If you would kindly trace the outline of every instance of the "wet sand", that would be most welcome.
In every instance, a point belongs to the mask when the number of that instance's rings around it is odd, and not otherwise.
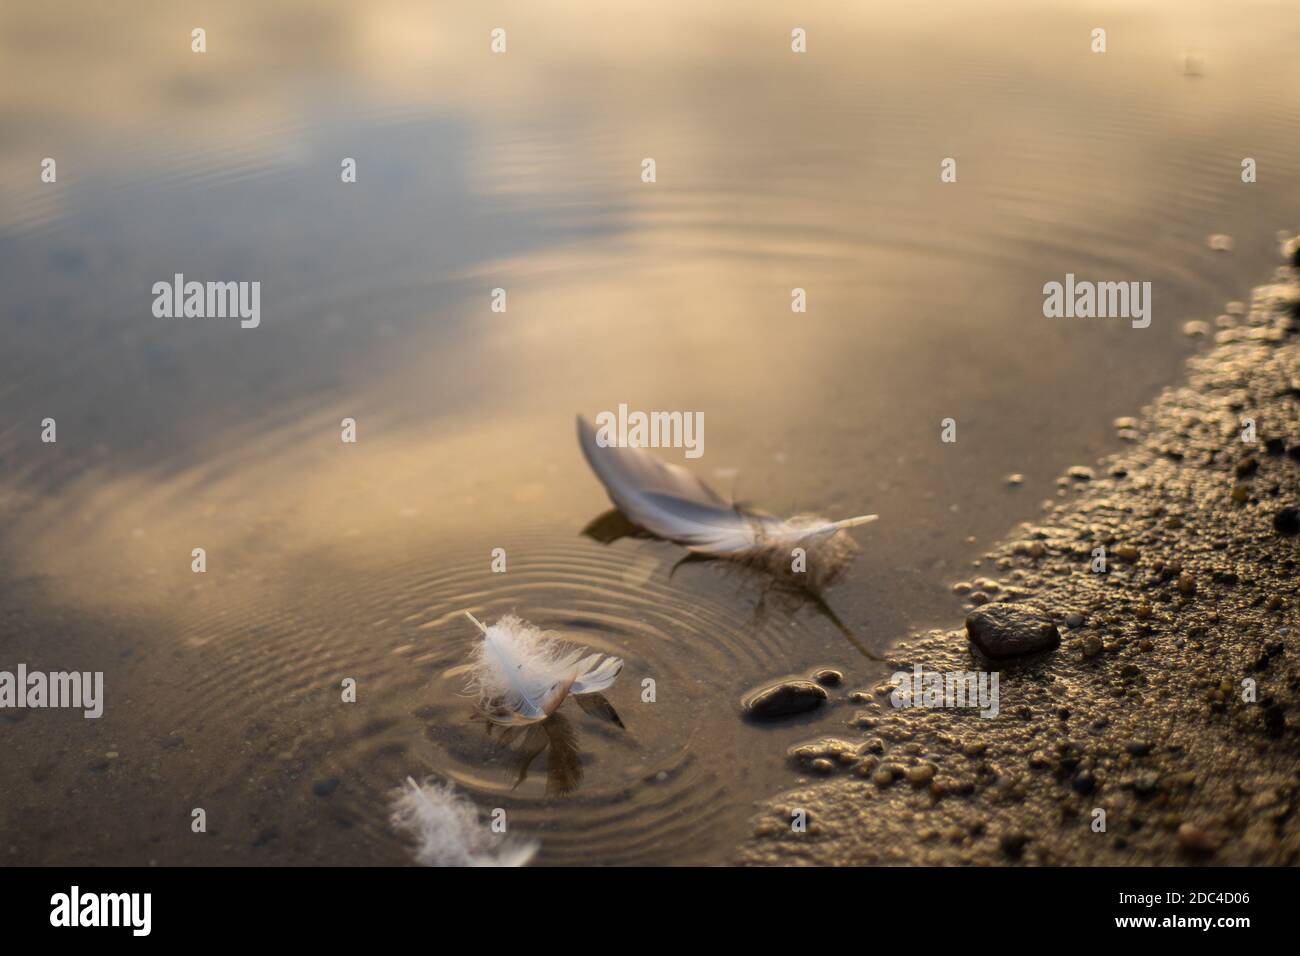
[[[1300,861],[1300,746],[1300,651],[1296,569],[1300,544],[1289,508],[1300,505],[1300,289],[1295,270],[1283,268],[1274,283],[1256,289],[1247,314],[1221,321],[1212,349],[1189,360],[1186,381],[1166,390],[1134,420],[1116,422],[1132,447],[1101,462],[1092,479],[1063,477],[1063,495],[1035,521],[1021,525],[971,569],[993,600],[1036,603],[1054,616],[1063,640],[1058,649],[1001,665],[981,663],[961,628],[913,634],[894,649],[888,670],[1000,671],[1001,713],[987,720],[971,710],[895,709],[888,684],[851,688],[838,716],[815,729],[830,738],[802,759],[823,757],[830,781],[801,786],[764,805],[737,859],[749,864],[1294,864]],[[1107,574],[1091,572],[1092,551],[1103,544],[1111,557]],[[1241,442],[1242,419],[1257,422],[1257,443]],[[810,821],[805,833],[792,832],[792,813],[802,808]],[[1255,702],[1242,701],[1245,680],[1256,683]],[[1094,830],[1097,808],[1105,811],[1105,832]]]

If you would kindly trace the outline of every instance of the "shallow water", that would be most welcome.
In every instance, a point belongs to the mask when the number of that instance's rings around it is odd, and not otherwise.
[[[1,15],[0,160],[0,510],[4,523],[0,668],[104,669],[108,701],[101,721],[33,711],[0,724],[10,758],[0,770],[0,835],[13,862],[403,862],[406,852],[386,827],[386,794],[408,774],[442,774],[543,842],[544,862],[712,862],[728,858],[755,801],[792,782],[785,746],[841,726],[852,704],[772,729],[742,723],[737,701],[755,683],[832,664],[862,687],[879,669],[856,645],[879,654],[910,627],[953,619],[949,587],[1012,522],[1032,515],[1062,469],[1115,448],[1110,419],[1133,411],[1173,377],[1193,345],[1179,329],[1247,292],[1272,256],[1275,232],[1298,221],[1296,20],[1284,4],[978,4],[891,11],[815,3],[790,14],[746,4],[549,4],[485,12],[379,4],[146,5],[135,22],[81,5],[11,3]],[[620,405],[704,412],[706,452],[689,466],[724,490],[777,512],[880,513],[880,523],[854,532],[864,551],[825,598],[852,640],[824,612],[773,593],[754,575],[702,564],[673,569],[681,549],[638,539],[602,545],[580,533],[609,503],[577,452],[573,418]],[[626,733],[565,705],[582,776],[569,793],[547,793],[548,767],[574,766],[553,748],[516,787],[518,756],[487,734],[444,671],[462,661],[474,637],[462,610],[492,619],[511,611],[629,662],[611,696]],[[1154,322],[1044,319],[1041,287],[1065,276],[1153,282]],[[262,281],[262,322],[153,318],[151,285],[180,271],[189,279]],[[193,806],[209,810],[207,839],[188,832]],[[809,54],[789,53],[790,27],[808,29]],[[508,27],[508,54],[488,52],[492,27]],[[188,52],[194,25],[208,29],[209,53]],[[1093,26],[1107,27],[1109,53],[1088,51]],[[58,184],[39,183],[42,157],[58,159]],[[343,156],[358,159],[358,183],[339,183]],[[358,420],[358,444],[339,442],[340,419]],[[1240,182],[1242,156],[1259,160],[1259,182]],[[958,182],[939,183],[939,161],[957,158]],[[207,548],[208,573],[190,573],[191,548]],[[791,288],[808,289],[808,313],[790,312]],[[494,287],[509,290],[505,315],[488,309]],[[1215,232],[1236,238],[1231,254],[1206,246]],[[57,419],[58,443],[40,443],[44,417]],[[657,183],[639,181],[644,156],[657,159]],[[358,681],[356,704],[338,700],[345,676]],[[496,547],[507,549],[508,573],[489,573]],[[959,423],[955,445],[938,441],[946,417]]]

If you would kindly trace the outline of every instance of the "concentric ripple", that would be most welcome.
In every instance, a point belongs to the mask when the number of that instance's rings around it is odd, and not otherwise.
[[[755,682],[788,669],[781,645],[791,639],[789,621],[755,619],[739,593],[734,607],[720,602],[716,580],[669,572],[681,550],[653,541],[624,541],[608,546],[546,528],[515,536],[506,574],[493,574],[481,552],[443,562],[433,572],[417,557],[381,572],[349,577],[349,589],[301,587],[268,618],[264,599],[255,607],[231,607],[181,637],[204,657],[183,712],[171,716],[183,737],[227,728],[239,767],[225,766],[211,786],[224,792],[234,781],[267,779],[267,766],[288,766],[329,797],[308,802],[301,840],[315,824],[347,827],[368,847],[361,862],[399,860],[400,848],[387,825],[389,792],[407,776],[451,779],[484,813],[504,808],[511,830],[540,839],[544,863],[632,864],[701,861],[733,840],[753,797],[733,768],[745,728],[736,713],[738,695]],[[465,610],[486,621],[512,612],[568,640],[625,659],[624,672],[606,695],[625,725],[623,729],[588,713],[571,698],[545,728],[506,736],[475,716],[474,702],[463,694],[465,678],[445,673],[465,661],[478,636]],[[285,819],[268,799],[266,811],[279,835],[287,837]],[[356,681],[356,704],[341,702],[345,677]]]

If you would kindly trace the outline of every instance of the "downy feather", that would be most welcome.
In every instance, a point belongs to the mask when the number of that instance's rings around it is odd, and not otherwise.
[[[468,691],[477,695],[480,707],[491,721],[506,725],[526,723],[544,719],[552,714],[569,694],[577,695],[598,692],[612,685],[623,667],[623,659],[595,653],[560,640],[513,615],[503,617],[490,627],[482,624],[466,611],[466,615],[480,630],[483,637],[472,653]]]
[[[594,426],[578,416],[578,436],[585,458],[603,485],[612,503],[632,522],[657,537],[682,545],[700,555],[762,564],[777,572],[789,572],[793,547],[803,547],[808,555],[808,573],[825,580],[854,552],[855,546],[844,530],[875,521],[878,515],[864,515],[832,522],[812,514],[800,514],[786,520],[729,502],[683,467],[662,462],[641,448],[598,445]]]
[[[415,861],[426,866],[448,867],[463,866],[523,866],[531,860],[538,850],[537,842],[498,838],[479,818],[477,809],[469,799],[457,793],[450,783],[442,786],[430,781],[420,784],[408,776],[405,786],[395,794],[390,819],[394,829],[415,841]]]

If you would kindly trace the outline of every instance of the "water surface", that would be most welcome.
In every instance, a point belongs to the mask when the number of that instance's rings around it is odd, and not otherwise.
[[[497,10],[409,3],[145,4],[132,17],[79,4],[14,2],[0,16],[0,304],[0,520],[1,666],[106,671],[105,718],[32,711],[1,723],[0,839],[13,862],[398,864],[408,857],[386,826],[386,794],[407,775],[441,774],[543,841],[546,863],[715,862],[728,858],[755,801],[795,781],[782,753],[793,741],[839,729],[852,704],[772,730],[740,721],[737,700],[757,682],[833,664],[860,687],[879,676],[878,655],[909,628],[954,620],[950,586],[1010,524],[1034,514],[1062,469],[1114,449],[1111,419],[1148,401],[1194,347],[1180,327],[1245,294],[1298,212],[1297,20],[1286,3],[952,4],[896,10],[838,5],[517,3]],[[575,445],[573,417],[618,407],[703,411],[707,452],[690,466],[723,490],[776,512],[880,513],[827,602],[854,640],[814,605],[773,593],[761,577],[705,564],[673,569],[681,549],[640,539],[602,545],[580,531],[609,505]],[[474,637],[462,610],[492,619],[512,611],[629,663],[610,696],[628,726],[623,733],[568,705],[558,741],[519,783],[519,755],[488,734],[444,671],[462,661]],[[1041,287],[1065,276],[1152,282],[1156,315],[1145,331],[1120,321],[1044,319]],[[153,318],[151,286],[173,277],[262,282],[262,323]],[[507,27],[508,53],[490,53],[489,30]],[[808,30],[809,54],[789,52],[793,26]],[[208,53],[188,51],[193,26],[208,29]],[[209,834],[188,831],[195,806],[208,810]],[[341,158],[357,159],[358,183],[340,183]],[[45,156],[58,160],[57,185],[37,178]],[[1106,27],[1109,52],[1091,53],[1089,32]],[[358,420],[358,444],[340,442],[342,418]],[[190,573],[192,548],[207,549],[208,573]],[[1258,160],[1259,182],[1240,182],[1244,156]],[[507,313],[489,311],[492,288],[508,290]],[[807,289],[808,313],[790,312],[793,287]],[[43,418],[57,419],[58,443],[40,443]],[[939,182],[944,157],[958,160],[958,182]],[[1231,254],[1206,246],[1217,232],[1235,237]],[[956,444],[938,441],[944,418],[958,421]],[[640,181],[642,158],[657,160],[657,183]],[[507,574],[489,572],[496,547],[508,553]],[[357,680],[357,703],[340,702],[345,677]]]

